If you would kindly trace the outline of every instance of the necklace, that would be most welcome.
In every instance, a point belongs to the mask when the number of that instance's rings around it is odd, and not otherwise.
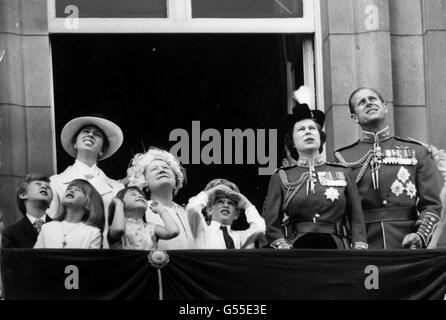
[[[65,229],[64,224],[67,222],[63,221],[62,222],[62,231],[63,235],[62,248],[66,248],[67,243],[66,241],[66,237],[72,233],[81,223],[76,223],[76,225],[67,232],[65,232]]]

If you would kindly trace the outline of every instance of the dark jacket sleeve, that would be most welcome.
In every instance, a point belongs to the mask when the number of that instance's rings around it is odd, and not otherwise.
[[[367,235],[366,230],[365,219],[363,211],[361,205],[359,193],[357,186],[353,178],[352,171],[349,169],[345,171],[347,183],[346,191],[347,201],[347,216],[348,214],[351,229],[352,239],[352,247],[355,248],[356,247],[367,248]]]
[[[418,228],[417,232],[421,237],[424,243],[424,246],[427,246],[432,236],[440,221],[442,206],[440,198],[441,186],[437,183],[437,179],[440,174],[433,160],[430,156],[425,148],[418,151],[419,154],[416,175],[416,186],[418,193],[418,198],[417,209],[420,214],[417,222]]]
[[[15,248],[16,246],[11,228],[7,228],[2,234],[1,241],[1,248],[6,249],[11,248]]]
[[[281,211],[283,200],[282,188],[280,178],[278,172],[277,174],[272,175],[268,187],[267,196],[264,203],[262,216],[265,220],[266,224],[266,238],[269,245],[280,239],[284,239],[285,237],[281,226],[283,218],[283,214]]]

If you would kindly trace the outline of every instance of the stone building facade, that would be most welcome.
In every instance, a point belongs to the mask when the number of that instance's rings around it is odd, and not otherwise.
[[[359,130],[350,119],[347,101],[350,93],[359,86],[373,86],[382,93],[390,109],[390,124],[396,135],[404,137],[409,136],[446,149],[446,126],[442,123],[446,117],[446,45],[446,2],[442,0],[312,0],[317,2],[314,20],[318,25],[314,34],[316,53],[323,59],[316,59],[322,78],[316,89],[323,98],[323,108],[327,114],[326,130],[328,134],[327,148],[327,159],[332,159],[332,150],[357,140]],[[20,218],[15,201],[15,192],[18,180],[28,172],[40,172],[50,175],[56,172],[56,154],[51,51],[48,24],[48,3],[44,0],[2,0],[0,6],[0,207],[7,225]]]

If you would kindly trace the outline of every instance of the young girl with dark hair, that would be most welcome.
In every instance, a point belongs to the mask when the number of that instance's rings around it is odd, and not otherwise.
[[[159,215],[165,225],[162,225],[146,222],[145,215],[148,205],[143,192],[137,187],[127,187],[119,192],[110,204],[108,221],[110,226],[108,236],[108,240],[111,248],[146,250],[157,249],[159,239],[169,240],[175,237],[179,234],[179,228],[175,221],[170,215],[167,210],[160,202],[156,201],[151,202],[150,210]]]

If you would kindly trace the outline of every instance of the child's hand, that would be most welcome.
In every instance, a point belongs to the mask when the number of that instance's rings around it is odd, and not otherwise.
[[[124,208],[124,202],[120,199],[116,197],[115,196],[112,200],[117,208],[118,207]]]
[[[221,190],[219,191],[232,192],[232,189],[225,185],[221,184],[219,184],[208,190],[206,192],[208,195],[209,196],[216,191]]]
[[[240,208],[245,210],[249,208],[252,204],[243,194],[239,193],[238,194],[238,195],[240,198],[238,205]]]
[[[155,213],[156,214],[160,214],[167,211],[166,207],[161,203],[157,201],[152,201],[151,205],[150,206],[151,211]]]

